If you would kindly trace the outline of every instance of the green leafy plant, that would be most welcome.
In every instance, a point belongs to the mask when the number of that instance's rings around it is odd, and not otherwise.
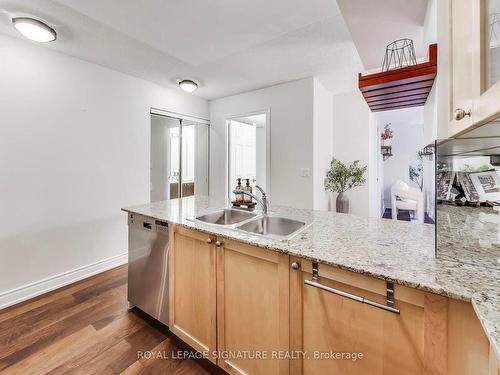
[[[353,188],[363,185],[366,181],[365,174],[367,170],[367,166],[361,166],[359,160],[354,161],[351,165],[347,166],[341,162],[334,158],[333,158],[330,165],[330,168],[327,173],[324,182],[325,190],[339,193],[343,193]]]

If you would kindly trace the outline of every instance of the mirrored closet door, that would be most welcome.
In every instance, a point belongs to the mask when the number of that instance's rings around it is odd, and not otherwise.
[[[151,153],[150,166],[151,170],[150,179],[151,202],[166,200],[195,195],[208,195],[209,177],[209,121],[183,118],[157,113],[151,113]]]

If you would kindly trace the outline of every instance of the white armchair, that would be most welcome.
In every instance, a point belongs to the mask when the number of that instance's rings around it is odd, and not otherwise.
[[[424,223],[424,194],[419,190],[410,188],[405,182],[398,180],[393,185],[391,188],[391,199],[392,219],[397,220],[398,209],[414,211],[415,220],[420,223]]]

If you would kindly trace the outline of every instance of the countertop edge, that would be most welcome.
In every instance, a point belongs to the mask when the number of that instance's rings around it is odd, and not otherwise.
[[[166,222],[170,224],[181,226],[185,228],[205,233],[222,237],[231,240],[240,242],[268,250],[282,253],[310,261],[317,261],[320,263],[336,268],[364,275],[378,279],[395,283],[402,286],[408,287],[435,294],[467,302],[471,302],[473,296],[459,294],[443,289],[445,288],[438,289],[424,284],[398,278],[393,278],[389,276],[353,266],[345,264],[332,262],[319,258],[310,257],[306,255],[293,252],[244,240],[244,239],[227,236],[208,229],[203,229],[190,225],[171,220],[167,220],[153,216],[144,215],[143,213],[135,211],[131,208],[121,208],[122,211],[148,217]]]

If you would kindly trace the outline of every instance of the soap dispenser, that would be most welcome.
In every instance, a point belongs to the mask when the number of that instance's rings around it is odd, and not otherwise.
[[[243,188],[243,190],[251,194],[252,192],[252,188],[249,181],[249,178],[246,179],[246,184]],[[244,202],[247,203],[252,203],[253,200],[251,196],[245,194],[244,197]]]
[[[238,194],[235,194],[235,199],[236,203],[243,203],[244,198],[244,194],[240,193],[236,193]],[[235,189],[235,190],[239,191],[243,190],[243,188],[241,182],[241,178],[237,178],[237,185]]]

